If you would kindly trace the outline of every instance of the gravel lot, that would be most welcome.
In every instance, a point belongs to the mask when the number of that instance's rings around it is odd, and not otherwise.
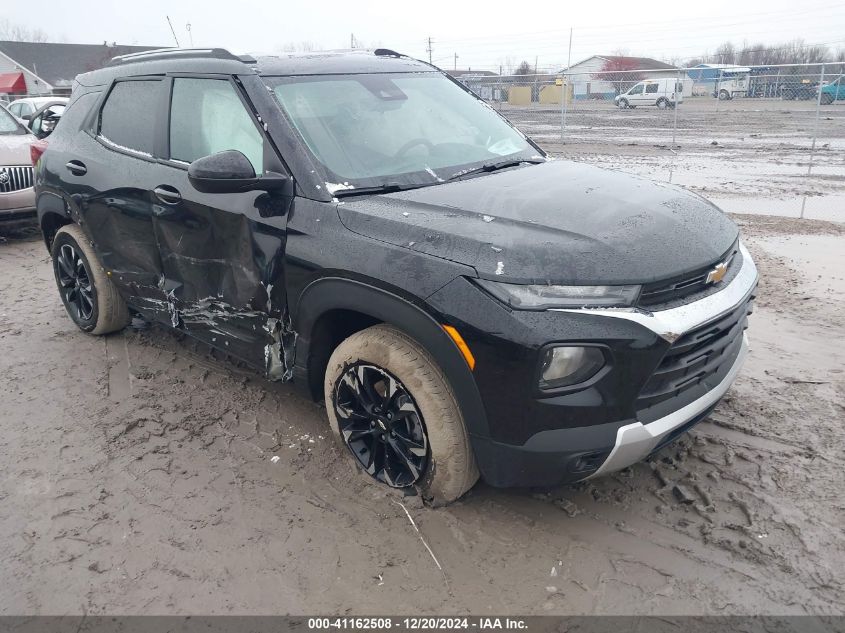
[[[437,511],[369,483],[331,441],[323,409],[282,384],[271,384],[202,346],[159,328],[131,330],[97,339],[79,332],[63,312],[42,241],[36,235],[13,235],[0,244],[0,550],[0,614],[518,613],[523,614],[845,614],[845,535],[845,373],[845,226],[826,222],[737,215],[762,274],[758,303],[751,325],[752,353],[739,379],[712,417],[648,463],[594,482],[552,490],[495,490],[481,483],[457,504]]]
[[[623,111],[606,102],[577,101],[567,113],[567,124],[563,143],[560,134],[561,106],[501,107],[502,113],[554,155],[630,172],[683,185],[702,194],[730,212],[799,217],[803,205],[805,217],[845,222],[845,103],[839,102],[822,107],[819,115],[816,148],[812,151],[812,135],[815,128],[816,104],[810,101],[790,101],[738,98],[728,103],[706,98],[693,98],[684,102],[677,111],[677,132],[672,145],[675,111],[644,107]],[[812,152],[814,166],[808,175],[808,164]]]

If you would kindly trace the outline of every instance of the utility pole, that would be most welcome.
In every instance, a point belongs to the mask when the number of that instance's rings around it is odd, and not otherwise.
[[[458,57],[457,53],[454,53],[454,63],[453,70],[457,70],[457,61]]]
[[[571,77],[571,73],[568,75],[571,65],[571,56],[573,33],[573,29],[571,26],[570,30],[567,63],[567,67],[563,74],[562,80],[561,101],[562,112],[561,117],[561,142],[563,144],[566,125],[568,105],[568,94],[569,88],[568,81],[568,77]]]
[[[432,38],[429,36],[427,39],[427,50],[429,57],[429,63],[432,64],[432,55],[433,51],[432,44]]]
[[[354,49],[355,47],[355,39],[354,34],[350,34],[350,49]]]

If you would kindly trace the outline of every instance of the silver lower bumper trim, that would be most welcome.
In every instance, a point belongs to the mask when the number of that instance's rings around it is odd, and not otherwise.
[[[692,420],[718,402],[734,381],[748,353],[748,337],[743,333],[743,339],[739,353],[727,375],[715,388],[696,400],[664,417],[644,425],[640,422],[629,424],[618,429],[614,447],[606,460],[598,470],[591,475],[588,479],[625,468],[641,460],[651,453],[668,434]]]

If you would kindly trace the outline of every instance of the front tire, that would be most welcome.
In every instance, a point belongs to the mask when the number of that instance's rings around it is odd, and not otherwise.
[[[73,321],[82,331],[94,335],[101,335],[123,329],[130,322],[130,316],[126,305],[100,263],[89,241],[78,225],[71,224],[62,227],[56,234],[51,247],[54,274],[61,298],[68,314]]]
[[[820,99],[820,103],[823,105],[829,105],[833,103],[834,99],[833,95],[827,94],[822,94]]]
[[[625,99],[620,99],[619,103],[618,105],[620,109],[627,109],[629,106],[629,102]]]
[[[425,500],[434,505],[444,505],[457,499],[473,486],[478,478],[478,472],[461,412],[448,380],[429,353],[408,335],[392,326],[382,324],[361,331],[344,340],[331,354],[325,376],[324,389],[327,411],[332,430],[338,439],[352,454],[361,468],[377,481],[395,488],[417,487]]]
[[[726,90],[721,90],[718,95],[718,99],[722,101],[728,100],[732,99],[730,93]]]

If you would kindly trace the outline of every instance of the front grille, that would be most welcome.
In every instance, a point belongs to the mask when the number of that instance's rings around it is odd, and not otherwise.
[[[32,166],[4,166],[0,168],[0,193],[6,193],[31,188],[33,185],[33,170]]]
[[[677,396],[701,383],[701,382],[727,368],[735,359],[741,347],[743,331],[747,328],[747,318],[752,309],[753,295],[749,299],[729,313],[712,322],[691,331],[678,338],[671,346],[658,366],[643,388],[638,398],[636,408],[641,410]]]
[[[742,259],[738,255],[738,242],[735,242],[731,249],[715,262],[707,266],[682,276],[649,284],[643,286],[638,303],[641,306],[652,306],[669,303],[703,290],[708,286],[707,277],[717,263],[726,262],[728,270],[726,274],[730,275],[732,266]]]

